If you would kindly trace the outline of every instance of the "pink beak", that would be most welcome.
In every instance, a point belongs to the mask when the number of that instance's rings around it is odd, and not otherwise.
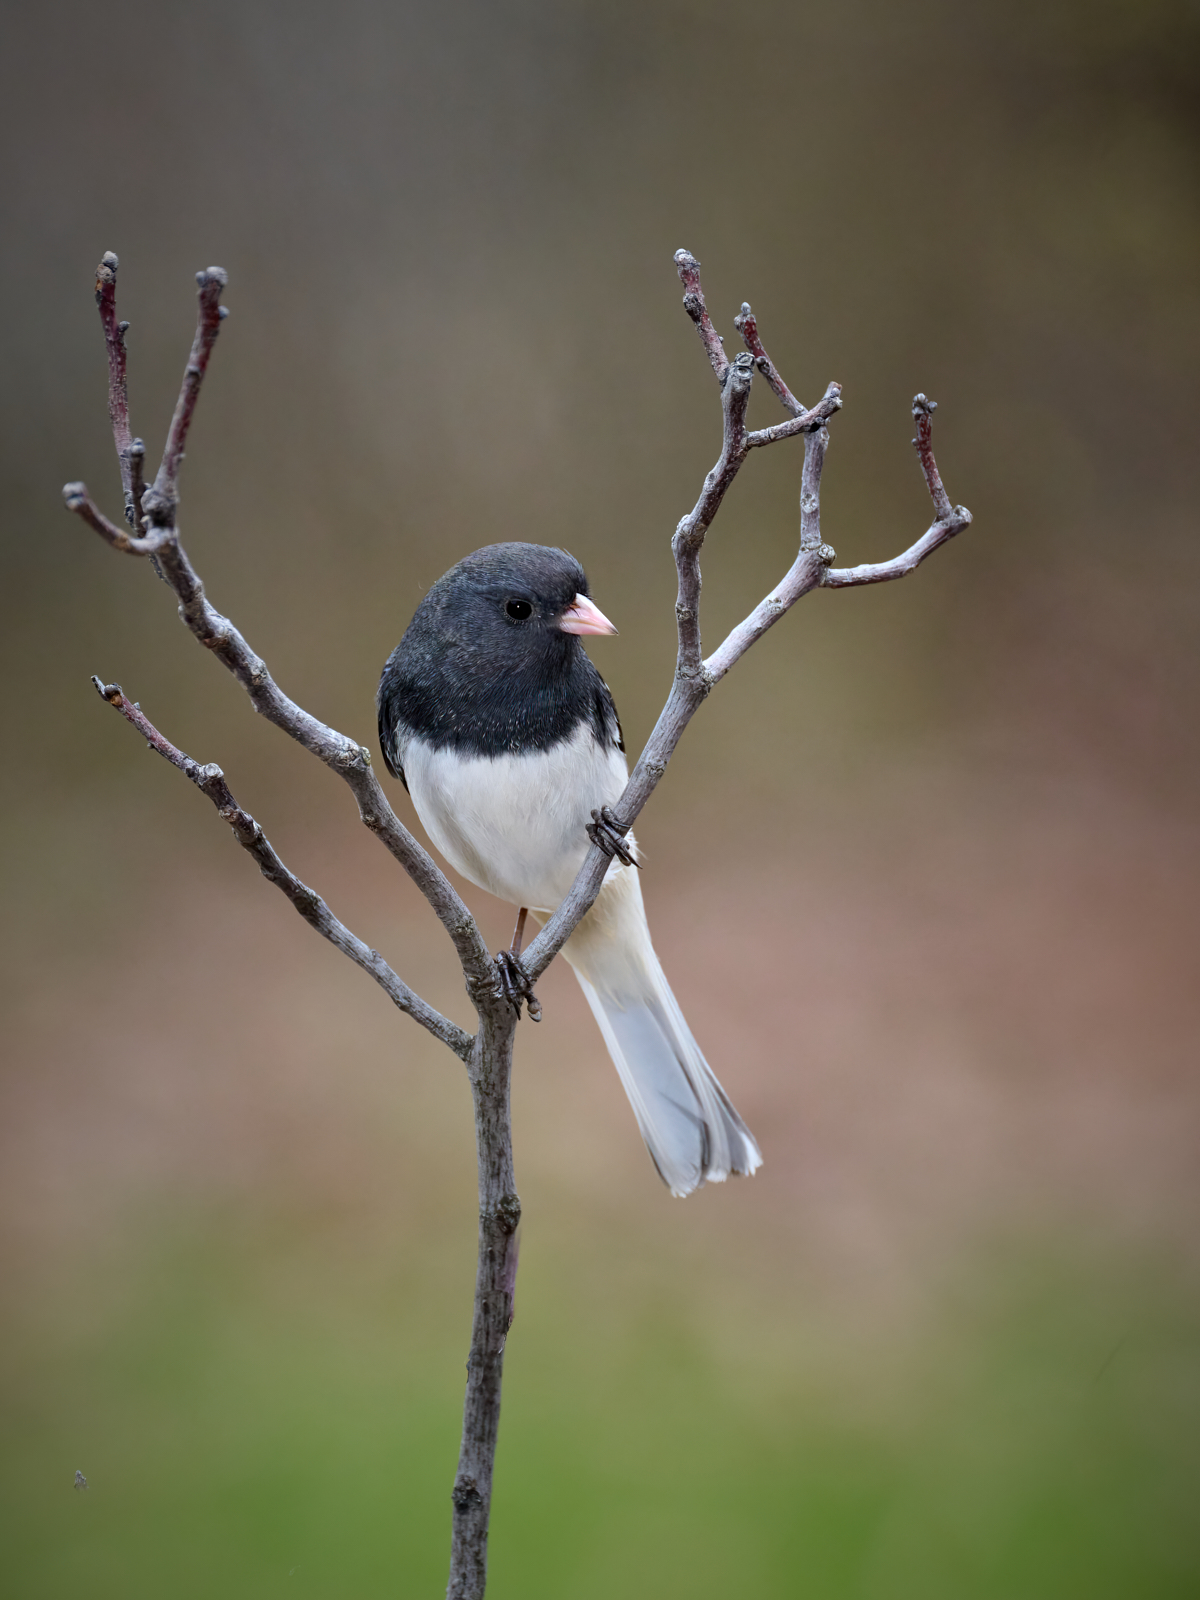
[[[619,631],[586,596],[577,594],[560,619],[559,626],[562,631],[578,635],[614,635]]]

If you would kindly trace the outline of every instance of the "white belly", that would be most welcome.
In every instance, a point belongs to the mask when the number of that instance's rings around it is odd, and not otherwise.
[[[627,782],[626,759],[618,749],[599,746],[587,722],[569,739],[544,752],[473,759],[449,748],[437,749],[412,736],[400,751],[406,781],[420,820],[437,849],[455,869],[472,882],[511,903],[545,911],[553,910],[567,893],[589,846],[586,828],[592,809],[616,803]]]

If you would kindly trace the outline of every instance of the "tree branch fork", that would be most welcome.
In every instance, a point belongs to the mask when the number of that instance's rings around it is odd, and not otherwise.
[[[730,359],[710,317],[695,257],[683,249],[674,256],[687,311],[720,387],[722,447],[691,511],[681,518],[671,542],[678,577],[676,673],[666,701],[615,811],[596,818],[590,847],[569,893],[521,957],[514,950],[493,960],[473,916],[444,873],[395,814],[375,774],[367,747],[323,723],[286,696],[233,623],[212,606],[181,542],[178,524],[179,475],[200,390],[226,311],[220,300],[227,275],[215,266],[197,274],[197,326],[158,470],[150,484],[144,478],[145,446],[130,430],[125,323],[116,316],[117,256],[107,252],[97,270],[95,290],[108,357],[108,404],[124,499],[124,527],[106,518],[81,482],[64,486],[65,505],[120,553],[151,558],[178,599],[180,620],[243,686],[254,707],[344,779],[356,799],[362,821],[412,879],[452,942],[479,1025],[472,1036],[423,1000],[281,860],[256,820],[238,805],[219,766],[199,764],[171,744],[118,685],[92,679],[98,692],[211,801],[240,844],[310,926],[369,975],[399,1009],[447,1046],[467,1067],[475,1102],[480,1204],[479,1260],[461,1454],[454,1492],[450,1600],[479,1600],[486,1581],[486,1552],[503,1349],[511,1319],[520,1206],[513,1174],[509,1096],[513,1044],[522,999],[535,1019],[540,1013],[532,988],[594,902],[614,854],[660,780],[683,732],[709,692],[759,639],[808,592],[889,581],[905,575],[971,523],[970,512],[948,500],[932,451],[933,402],[918,394],[913,403],[917,455],[935,513],[931,525],[913,544],[890,561],[838,569],[820,530],[820,486],[831,421],[843,404],[840,384],[829,383],[817,404],[806,408],[788,387],[762,343],[756,319],[748,303],[734,320],[746,349]],[[706,658],[700,643],[700,558],[706,536],[733,481],[753,450],[802,437],[799,545],[794,563],[772,590]],[[775,426],[749,431],[745,417],[755,373],[763,377],[789,415]]]

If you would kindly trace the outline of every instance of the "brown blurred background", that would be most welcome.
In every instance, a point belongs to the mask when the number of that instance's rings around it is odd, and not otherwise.
[[[510,1344],[490,1594],[532,1596],[1187,1596],[1200,1578],[1193,1522],[1197,1426],[1197,723],[1198,9],[1193,0],[787,4],[374,3],[10,4],[4,9],[3,371],[6,892],[3,1255],[11,1291],[3,1354],[7,1592],[31,1596],[438,1593],[472,1280],[474,1185],[469,1102],[460,1070],[265,887],[200,797],[94,697],[88,674],[119,681],[192,756],[218,762],[288,862],[434,1002],[468,1020],[448,945],[330,776],[266,725],[184,630],[150,569],[111,552],[60,508],[59,485],[77,476],[119,511],[91,274],[104,249],[120,253],[134,423],[156,461],[193,325],[193,271],[223,264],[229,308],[184,469],[183,538],[210,591],[301,703],[372,745],[376,674],[429,582],[476,545],[516,537],[568,546],[621,635],[594,648],[636,750],[668,688],[673,655],[671,532],[717,452],[720,411],[670,260],[693,249],[719,329],[750,299],[771,353],[803,399],[845,385],[824,479],[824,532],[845,564],[895,554],[929,522],[908,413],[916,389],[936,397],[939,465],[976,525],[903,584],[808,597],[713,695],[639,826],[655,942],[696,1034],[766,1151],[758,1177],[677,1204],[660,1188],[570,973],[545,978],[546,1021],[519,1038],[516,1159],[526,1214],[518,1318]],[[708,539],[704,636],[711,647],[787,567],[797,540],[798,443],[752,457]],[[470,889],[493,944],[508,937],[510,911]],[[779,415],[762,385],[751,418]]]

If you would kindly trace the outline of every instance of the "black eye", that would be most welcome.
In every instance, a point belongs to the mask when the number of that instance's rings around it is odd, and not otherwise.
[[[533,607],[528,601],[521,599],[513,599],[506,602],[505,611],[509,618],[518,622],[526,620],[532,615]]]

